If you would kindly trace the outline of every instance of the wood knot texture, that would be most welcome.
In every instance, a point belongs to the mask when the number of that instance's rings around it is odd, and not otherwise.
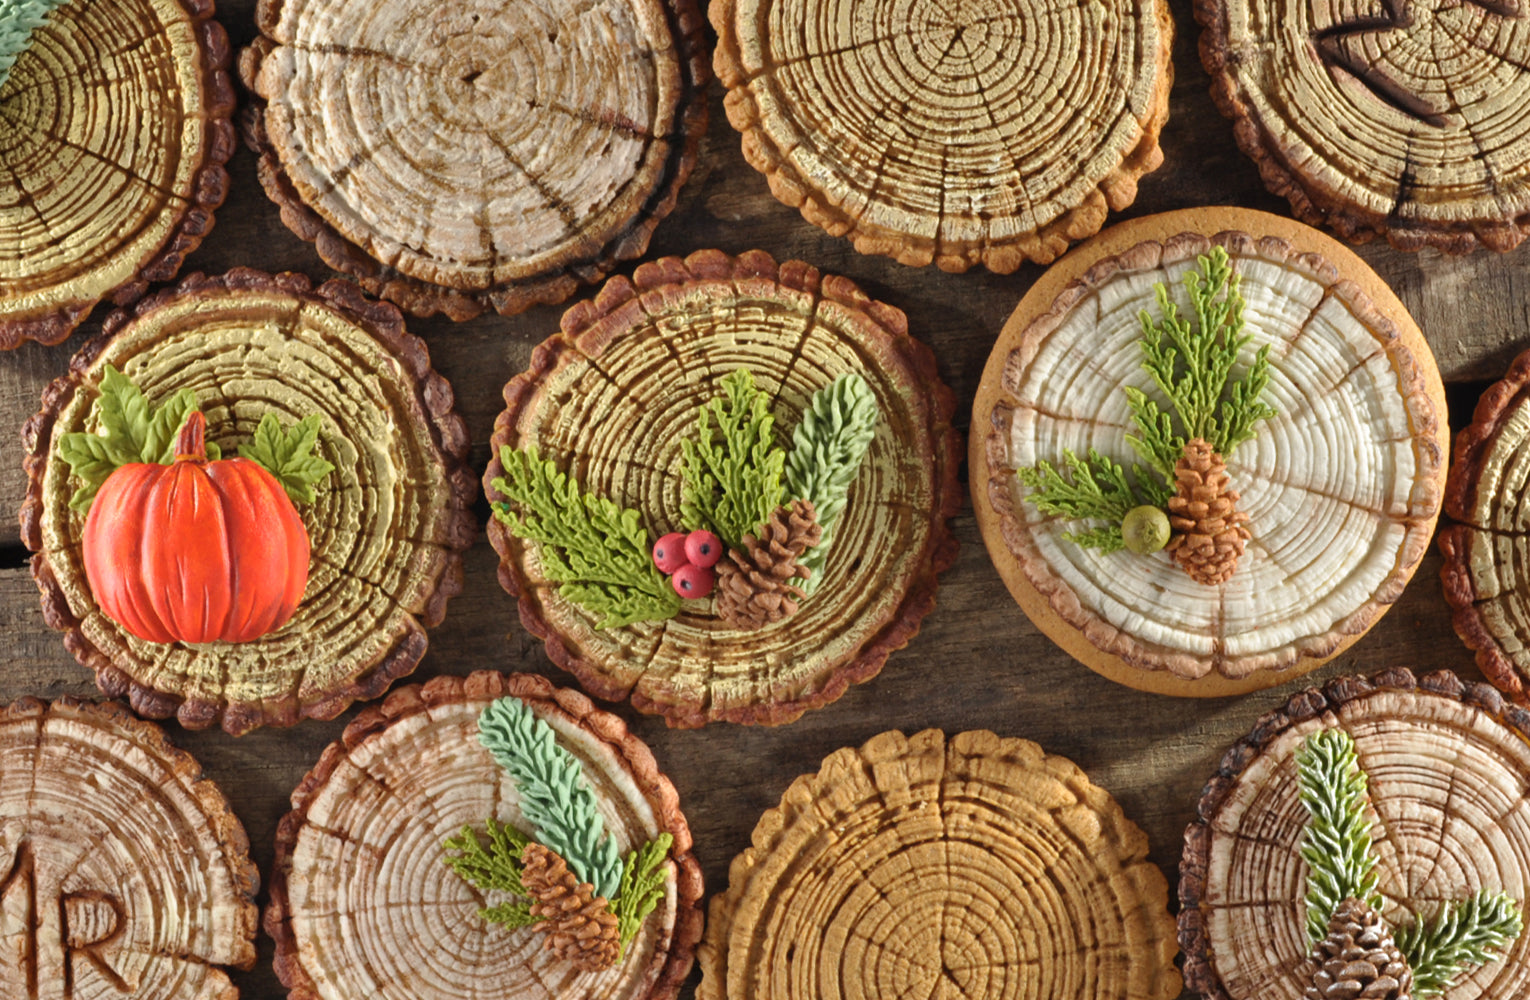
[[[1445,904],[1463,900],[1480,890],[1505,892],[1521,902],[1530,894],[1530,769],[1529,715],[1506,704],[1493,688],[1442,672],[1418,678],[1404,669],[1369,678],[1343,677],[1294,697],[1230,750],[1199,802],[1198,819],[1188,830],[1181,867],[1179,924],[1187,985],[1214,1000],[1303,1000],[1317,970],[1306,924],[1307,865],[1299,853],[1308,813],[1299,798],[1295,753],[1310,734],[1338,727],[1353,737],[1359,765],[1369,777],[1369,809],[1384,917],[1394,932],[1419,917],[1432,921]],[[1525,995],[1530,988],[1530,936],[1521,935],[1501,957],[1455,978],[1447,1000],[1484,1000]]]
[[[895,731],[829,755],[818,774],[800,777],[754,829],[751,847],[732,862],[728,892],[714,899],[701,956],[703,975],[697,1000],[1147,1000],[1177,998],[1181,985],[1165,878],[1147,859],[1148,840],[1108,795],[1067,759],[1044,754],[1035,743],[973,731],[950,738],[930,729],[909,738]]]
[[[772,724],[786,722],[841,696],[849,684],[875,676],[890,653],[906,644],[934,604],[937,574],[952,564],[957,546],[946,523],[962,502],[956,478],[960,438],[951,426],[955,398],[940,381],[931,352],[908,334],[903,313],[866,297],[854,284],[797,261],[780,264],[757,250],[734,259],[715,250],[640,265],[632,279],[613,278],[594,299],[578,303],[563,318],[563,332],[536,348],[528,371],[507,384],[484,483],[490,501],[502,499],[491,483],[503,474],[498,449],[535,447],[581,481],[585,490],[641,512],[652,539],[681,526],[682,440],[697,434],[697,409],[720,395],[722,378],[744,367],[771,401],[778,443],[786,447],[813,395],[847,372],[864,376],[880,409],[880,421],[838,522],[820,585],[795,614],[757,631],[738,632],[714,613],[714,603],[690,602],[675,619],[608,630],[595,628],[597,619],[562,597],[543,572],[537,549],[491,521],[488,535],[501,556],[501,582],[519,598],[520,617],[530,632],[546,639],[549,656],[599,698],[628,699],[643,712],[662,713],[671,725],[698,726],[714,720]]]
[[[1399,0],[1361,5],[1334,0],[1197,0],[1194,13],[1202,25],[1201,52],[1221,112],[1234,121],[1238,145],[1257,163],[1269,190],[1290,200],[1296,216],[1313,225],[1326,224],[1357,244],[1382,234],[1398,249],[1415,250],[1427,245],[1458,253],[1484,246],[1504,252],[1522,242],[1530,227],[1530,5],[1522,0]]]
[[[132,301],[152,282],[173,279],[185,255],[199,245],[228,189],[224,166],[235,146],[230,117],[235,99],[228,74],[229,48],[224,30],[214,20],[211,0],[73,0],[53,12],[18,59],[0,95],[0,348],[13,348],[25,339],[59,343],[103,298]]]
[[[1344,270],[1283,240],[1232,231],[1142,243],[1095,263],[1035,314],[1024,304],[996,348],[1000,380],[991,410],[974,417],[988,436],[982,485],[997,517],[984,528],[996,560],[1013,560],[1047,612],[1057,614],[1086,648],[1120,658],[1129,675],[1158,671],[1181,681],[1278,681],[1278,671],[1314,666],[1362,633],[1397,599],[1428,547],[1440,505],[1444,466],[1443,400],[1431,354],[1396,300],[1381,308],[1357,285],[1365,265],[1352,259]],[[1082,548],[1063,536],[1101,523],[1043,514],[1031,503],[1014,470],[1094,449],[1118,462],[1137,457],[1127,437],[1136,433],[1125,388],[1135,388],[1167,405],[1142,363],[1140,311],[1159,316],[1154,285],[1163,284],[1183,317],[1191,314],[1184,277],[1213,246],[1225,247],[1241,285],[1249,343],[1235,371],[1242,372],[1259,349],[1268,348],[1270,381],[1262,396],[1276,414],[1254,425],[1254,435],[1224,459],[1244,524],[1226,523],[1228,555],[1246,545],[1233,572],[1220,582],[1195,580],[1173,564],[1183,552],[1142,555]]]
[[[743,154],[768,179],[774,195],[835,236],[849,235],[860,253],[889,255],[906,264],[964,271],[977,263],[1006,274],[1028,259],[1046,264],[1102,225],[1108,210],[1122,210],[1135,200],[1138,178],[1163,162],[1157,139],[1168,111],[1172,25],[1167,2],[1110,0],[716,0],[708,11],[720,38],[713,63],[728,92],[727,117],[743,135]]]
[[[616,717],[598,710],[588,698],[537,677],[486,672],[402,688],[360,714],[293,793],[293,810],[280,823],[265,927],[276,942],[276,970],[294,1000],[582,1000],[670,1000],[692,965],[701,932],[701,876],[676,793],[648,750]],[[531,927],[512,930],[481,918],[479,910],[512,900],[507,892],[476,890],[445,865],[443,841],[468,825],[482,835],[486,816],[529,832],[516,782],[479,742],[477,719],[490,701],[507,695],[520,698],[553,729],[557,743],[575,757],[595,795],[601,819],[623,856],[668,831],[674,838],[662,897],[618,962],[603,971],[585,972],[545,947],[546,935]]]
[[[48,624],[67,632],[65,644],[110,696],[128,696],[138,713],[152,717],[175,715],[189,728],[218,724],[235,735],[262,724],[289,725],[304,717],[331,718],[356,699],[374,697],[417,664],[427,645],[424,628],[441,621],[447,600],[461,589],[461,556],[478,530],[470,509],[477,488],[466,466],[467,438],[447,383],[431,370],[424,344],[405,332],[397,309],[367,299],[349,283],[333,282],[314,291],[304,277],[239,270],[214,280],[197,276],[108,319],[103,335],[76,354],[69,373],[46,390],[43,409],[24,430],[29,486],[22,513],[23,539],[37,554],[32,562]],[[337,468],[316,485],[316,501],[299,507],[312,550],[307,588],[295,615],[282,628],[246,643],[150,643],[132,636],[101,612],[89,590],[81,547],[85,517],[68,507],[76,482],[55,451],[62,434],[96,429],[90,416],[107,363],[128,375],[155,406],[184,388],[194,389],[212,439],[231,457],[269,412],[288,425],[313,412],[323,418],[315,451]]]
[[[0,920],[5,928],[5,948],[0,951],[0,995],[17,1000],[112,1000],[129,995],[139,1000],[236,1000],[238,993],[221,966],[250,969],[255,963],[257,873],[249,858],[246,834],[221,794],[190,756],[170,745],[157,727],[140,721],[119,705],[24,699],[0,710]]]
[[[266,0],[256,17],[262,35],[241,59],[241,74],[258,101],[246,136],[261,156],[260,178],[291,229],[315,244],[326,262],[416,314],[466,319],[491,307],[505,314],[566,299],[581,282],[598,281],[620,261],[640,256],[692,168],[707,115],[701,91],[710,80],[695,0],[484,0],[447,4],[415,0],[380,5],[370,0]]]

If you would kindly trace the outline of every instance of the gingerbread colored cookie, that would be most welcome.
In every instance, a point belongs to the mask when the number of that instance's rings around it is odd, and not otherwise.
[[[380,6],[367,0],[264,0],[256,13],[260,37],[241,55],[241,77],[256,99],[245,136],[260,158],[260,179],[291,230],[314,245],[327,263],[413,314],[467,319],[491,308],[505,315],[567,299],[581,283],[597,282],[622,261],[640,257],[693,167],[708,113],[701,92],[710,80],[695,0],[631,0],[595,5],[559,0],[506,5],[485,0],[447,6],[415,0]]]
[[[713,64],[728,92],[726,114],[743,137],[744,156],[766,176],[776,197],[834,236],[848,236],[860,253],[890,255],[905,264],[963,271],[977,264],[1009,274],[1027,260],[1047,264],[1134,201],[1139,178],[1163,163],[1158,138],[1168,114],[1173,27],[1167,2],[1072,3],[1061,0],[828,0],[718,0],[708,10],[720,38]]]
[[[1165,878],[1147,859],[1148,840],[1111,798],[1071,762],[1024,740],[971,731],[951,737],[929,729],[910,737],[893,731],[828,756],[818,774],[801,776],[755,827],[750,846],[731,863],[728,892],[714,898],[700,958],[703,974],[698,1000],[848,1000],[875,997],[995,997],[1030,1000],[1067,996],[1088,1000],[1171,1000],[1182,991]]]
[[[143,294],[150,282],[170,280],[209,230],[228,187],[225,165],[236,143],[230,117],[236,102],[228,73],[229,45],[209,0],[73,0],[51,12],[17,60],[0,93],[0,348],[10,349],[28,339],[50,344],[62,341],[102,298],[125,304]]]
[[[315,289],[306,278],[240,269],[214,279],[196,275],[109,318],[101,335],[76,354],[69,373],[51,384],[24,434],[29,488],[21,511],[22,539],[35,553],[32,565],[47,623],[65,632],[65,644],[109,695],[128,697],[139,714],[159,718],[174,715],[190,729],[219,724],[235,735],[260,725],[289,725],[304,717],[331,718],[355,700],[374,697],[417,665],[427,646],[425,629],[443,618],[447,600],[461,589],[461,556],[477,532],[471,509],[476,487],[466,466],[467,438],[448,384],[431,369],[424,344],[406,332],[397,309],[368,299],[349,283],[333,282]],[[229,456],[256,438],[270,413],[293,419],[316,413],[315,452],[335,467],[300,510],[311,548],[307,585],[292,617],[281,628],[245,642],[145,641],[106,614],[92,591],[83,544],[87,519],[78,503],[81,478],[59,455],[67,434],[107,430],[97,405],[112,370],[134,381],[148,408],[159,408],[188,388],[205,416],[206,436]],[[174,529],[150,511],[138,529],[161,534]]]

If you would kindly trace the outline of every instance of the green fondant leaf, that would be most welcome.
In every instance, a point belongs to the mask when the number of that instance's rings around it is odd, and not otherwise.
[[[1519,905],[1506,894],[1480,891],[1467,900],[1444,905],[1433,921],[1427,924],[1420,919],[1395,934],[1395,943],[1407,960],[1414,976],[1414,997],[1421,1000],[1441,995],[1454,978],[1472,967],[1491,961],[1522,933],[1523,923]]]
[[[457,853],[444,855],[443,861],[460,877],[480,890],[498,890],[521,895],[526,894],[521,881],[521,852],[530,841],[526,835],[509,824],[500,824],[492,816],[485,820],[489,842],[487,849],[471,827],[464,826],[458,834],[444,840],[443,849]]]
[[[557,742],[552,728],[519,699],[508,697],[493,701],[479,716],[480,741],[516,781],[522,813],[535,829],[535,839],[564,859],[570,871],[581,881],[593,885],[597,894],[611,901],[620,889],[623,866],[614,841],[608,836],[598,812],[595,796],[583,777],[580,762]]]
[[[797,560],[812,572],[802,586],[809,595],[819,586],[835,525],[847,502],[848,494],[880,422],[880,411],[871,387],[860,374],[846,373],[815,394],[793,434],[793,448],[787,460],[785,473],[790,496],[811,501],[822,533],[820,541]]]
[[[167,464],[174,461],[175,439],[188,414],[196,408],[195,393],[189,388],[182,389],[158,408],[152,408],[136,384],[108,363],[99,384],[99,395],[91,410],[98,431],[66,433],[59,440],[57,456],[71,466],[71,473],[81,481],[70,501],[72,509],[87,512],[101,485],[119,466],[135,463]],[[209,443],[209,458],[216,458],[216,449]]]
[[[1025,498],[1045,514],[1076,520],[1103,519],[1109,523],[1088,531],[1065,534],[1065,538],[1086,548],[1097,548],[1106,553],[1118,551],[1126,545],[1121,530],[1121,521],[1132,508],[1143,505],[1162,506],[1167,502],[1167,491],[1140,467],[1134,465],[1130,479],[1122,467],[1091,448],[1086,461],[1070,450],[1064,449],[1065,475],[1045,459],[1033,467],[1018,469],[1017,475],[1030,492]]]
[[[666,832],[642,847],[629,853],[624,862],[618,895],[611,901],[611,910],[618,918],[620,945],[622,952],[637,934],[643,922],[664,896],[667,872],[663,865],[673,844],[673,836]]]
[[[1327,936],[1328,924],[1341,902],[1348,898],[1357,899],[1379,911],[1384,903],[1378,888],[1377,858],[1372,848],[1370,822],[1366,815],[1367,775],[1358,767],[1353,739],[1341,729],[1325,729],[1308,736],[1296,753],[1300,799],[1309,814],[1300,852],[1309,869],[1306,898],[1308,934],[1314,944]]]
[[[753,533],[783,501],[785,492],[781,481],[787,453],[775,443],[773,417],[766,394],[756,388],[751,372],[740,368],[721,379],[723,395],[698,408],[696,439],[683,440],[682,521],[688,530],[706,529],[715,533],[729,549],[742,549],[742,536]]]
[[[512,930],[533,925],[546,918],[531,914],[531,903],[521,900],[514,900],[479,910],[478,915],[484,920],[503,925]]]
[[[268,412],[262,418],[251,441],[240,445],[238,451],[240,456],[258,463],[275,477],[295,504],[311,503],[316,498],[313,485],[335,470],[334,465],[313,453],[322,419],[318,414],[310,414],[284,431],[276,414]]]
[[[42,25],[49,14],[69,0],[3,0],[0,4],[0,87],[4,86],[18,57],[30,44],[34,30]]]
[[[652,563],[648,535],[635,510],[623,510],[607,499],[583,494],[574,478],[559,472],[553,460],[542,460],[536,449],[518,450],[503,446],[499,455],[506,474],[492,481],[492,487],[521,509],[519,516],[509,504],[494,504],[494,515],[515,535],[538,543],[544,572],[566,598],[598,616],[597,628],[612,629],[638,622],[672,619],[680,610],[681,600]]]

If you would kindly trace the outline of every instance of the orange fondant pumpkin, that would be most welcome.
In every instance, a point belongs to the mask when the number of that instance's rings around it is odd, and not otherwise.
[[[100,609],[134,635],[153,642],[245,642],[283,625],[293,615],[307,582],[310,542],[298,512],[277,479],[256,462],[241,457],[209,462],[205,445],[205,418],[193,411],[179,434],[176,461],[170,465],[135,463],[121,466],[105,480],[90,508],[82,541],[87,579]]]

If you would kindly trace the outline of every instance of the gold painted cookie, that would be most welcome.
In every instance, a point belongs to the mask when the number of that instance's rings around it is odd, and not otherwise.
[[[265,928],[276,942],[275,968],[293,1000],[550,1000],[671,1000],[686,977],[702,932],[701,875],[677,794],[644,743],[583,695],[530,675],[484,671],[401,688],[359,714],[292,794],[293,810],[280,823]],[[664,894],[615,966],[600,972],[582,972],[544,947],[543,934],[486,922],[478,912],[509,894],[477,891],[445,865],[443,842],[466,826],[481,830],[487,816],[526,830],[516,783],[479,742],[478,716],[491,701],[507,696],[519,698],[553,729],[557,743],[577,759],[595,795],[601,818],[622,855],[667,832],[675,839],[665,864]]]
[[[230,117],[236,102],[228,73],[229,43],[210,0],[72,0],[52,12],[19,58],[0,93],[0,348],[9,349],[28,339],[50,344],[62,341],[102,298],[125,304],[141,296],[151,282],[170,280],[209,230],[228,187],[225,165],[236,143]]]
[[[291,230],[315,245],[325,262],[414,314],[466,319],[492,308],[505,315],[566,300],[581,283],[598,282],[622,261],[640,257],[693,167],[708,115],[702,92],[710,78],[695,0],[549,0],[375,3],[370,0],[262,0],[256,13],[260,36],[241,54],[240,74],[256,100],[245,137],[260,157],[260,179]]]
[[[1182,990],[1165,878],[1147,859],[1148,839],[1076,765],[1029,742],[976,731],[953,736],[931,729],[909,737],[893,731],[828,756],[818,774],[799,777],[753,831],[750,847],[731,864],[728,891],[713,899],[706,939],[699,952],[703,975],[697,1000],[865,1000],[898,997],[1106,1000],[1172,1000]]]
[[[1347,249],[1305,226],[1258,212],[1220,207],[1145,217],[1110,230],[1047,272],[1018,307],[991,354],[976,398],[970,459],[974,500],[986,543],[1011,592],[1039,628],[1087,666],[1130,687],[1183,696],[1219,696],[1269,687],[1311,669],[1354,643],[1395,602],[1426,551],[1440,507],[1447,436],[1442,385],[1427,344],[1386,284]],[[1233,574],[1223,583],[1197,582],[1163,551],[1147,555],[1086,549],[1064,538],[1100,524],[1043,513],[1031,502],[1015,471],[1093,449],[1128,467],[1141,459],[1126,438],[1136,433],[1125,386],[1165,399],[1142,364],[1140,312],[1158,315],[1154,284],[1164,283],[1184,318],[1191,318],[1183,276],[1216,246],[1224,249],[1240,282],[1249,344],[1239,366],[1268,346],[1271,378],[1263,396],[1276,412],[1227,458],[1227,473],[1252,536]]]
[[[0,950],[0,995],[16,1000],[93,1000],[129,996],[146,1000],[238,1000],[224,967],[251,969],[255,962],[258,876],[243,827],[194,759],[171,745],[157,726],[137,720],[122,705],[83,703],[68,697],[49,703],[27,697],[0,709],[0,922],[5,928],[5,947]]]
[[[524,627],[546,640],[548,655],[598,698],[629,699],[640,711],[663,714],[670,725],[692,727],[719,720],[765,724],[788,723],[877,674],[890,653],[908,643],[935,602],[936,576],[955,559],[956,543],[946,523],[961,504],[956,478],[960,436],[950,425],[955,399],[940,381],[931,352],[908,333],[904,313],[867,297],[849,281],[795,261],[779,264],[760,250],[732,258],[716,250],[645,263],[564,314],[562,332],[536,349],[529,370],[505,386],[506,410],[497,418],[484,490],[491,503],[505,500],[492,483],[504,474],[499,450],[534,448],[580,479],[583,490],[642,513],[651,543],[681,524],[682,441],[695,434],[698,407],[720,396],[722,379],[743,367],[770,398],[780,445],[817,392],[847,372],[863,376],[882,414],[854,480],[817,588],[794,615],[755,631],[735,631],[709,603],[688,602],[676,617],[602,630],[597,616],[567,598],[551,580],[537,544],[512,535],[496,518],[488,534],[501,558],[500,580],[517,599]]]
[[[1187,986],[1213,1000],[1302,1000],[1316,970],[1306,929],[1307,865],[1299,851],[1308,812],[1299,799],[1295,752],[1310,733],[1338,727],[1353,737],[1358,763],[1368,777],[1371,822],[1384,917],[1393,928],[1409,924],[1409,913],[1432,919],[1442,904],[1464,899],[1478,890],[1503,891],[1521,903],[1530,891],[1530,717],[1485,684],[1464,682],[1448,670],[1420,676],[1399,668],[1370,677],[1344,676],[1292,696],[1285,706],[1263,717],[1250,735],[1230,749],[1200,798],[1196,819],[1187,830],[1181,866],[1179,931]],[[1530,935],[1521,934],[1504,956],[1456,978],[1443,1000],[1486,1000],[1523,995],[1530,986]]]
[[[1458,254],[1483,246],[1504,252],[1518,245],[1530,231],[1530,7],[1522,0],[1401,0],[1359,5],[1331,0],[1204,0],[1194,6],[1204,30],[1199,47],[1218,107],[1233,123],[1239,147],[1256,162],[1269,190],[1290,200],[1295,216],[1310,224],[1329,226],[1358,244],[1382,235],[1398,249],[1415,250],[1428,245]]]
[[[229,733],[340,714],[353,700],[375,697],[417,665],[427,646],[425,628],[440,623],[448,599],[461,590],[461,556],[478,530],[471,509],[476,486],[466,464],[468,441],[448,383],[432,370],[424,343],[407,333],[395,307],[368,299],[351,283],[335,281],[314,289],[307,278],[237,269],[215,279],[196,275],[107,319],[103,334],[76,354],[69,374],[53,382],[23,433],[29,486],[21,511],[22,539],[36,554],[31,562],[48,624],[66,633],[65,644],[109,696],[125,696],[142,716],[175,717],[189,729],[221,724]],[[230,456],[270,411],[289,424],[314,411],[323,415],[316,452],[336,467],[300,510],[311,544],[310,571],[304,597],[287,625],[246,643],[152,643],[134,637],[101,612],[88,587],[81,547],[85,517],[68,505],[77,483],[55,450],[63,434],[97,429],[87,423],[107,363],[133,380],[155,406],[187,386],[195,391],[212,439]]]
[[[850,236],[858,252],[892,256],[905,264],[963,271],[977,264],[1009,274],[1027,260],[1049,264],[1073,242],[1098,232],[1109,210],[1122,211],[1134,201],[1139,178],[1163,163],[1157,139],[1167,117],[1173,29],[1168,4],[1162,0],[1076,3],[1069,0],[715,0],[708,12],[719,38],[713,64],[728,92],[726,107],[750,164],[765,174],[776,197],[834,236]]]

